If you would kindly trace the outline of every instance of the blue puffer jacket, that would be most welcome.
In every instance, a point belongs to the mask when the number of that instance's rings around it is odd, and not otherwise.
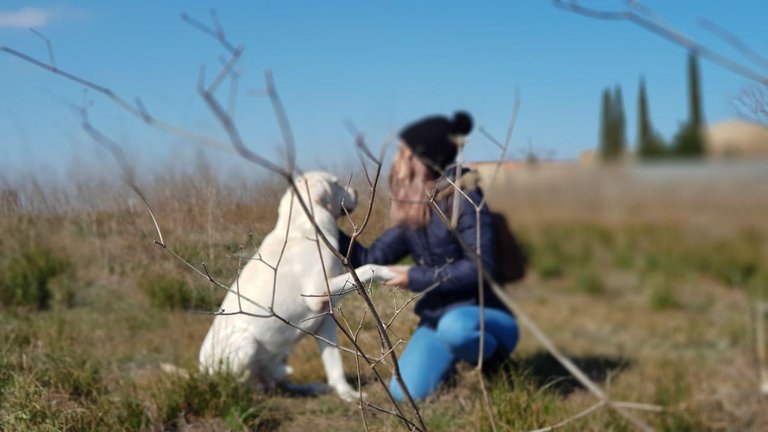
[[[436,326],[441,316],[454,307],[478,304],[478,269],[474,262],[466,257],[460,244],[433,208],[429,225],[423,228],[413,229],[395,227],[386,230],[368,249],[356,243],[351,252],[351,262],[354,267],[370,263],[386,265],[395,264],[410,253],[415,263],[409,272],[410,290],[416,292],[427,291],[414,307],[420,318],[420,325]],[[489,211],[485,205],[479,213],[481,256],[485,268],[492,276],[495,271],[495,246],[492,219]],[[461,196],[457,230],[465,243],[476,251],[477,239],[477,214],[474,207]],[[489,307],[506,310],[487,284],[484,284],[484,304]],[[466,193],[474,202],[479,203],[483,196],[480,188]],[[346,234],[340,232],[340,250],[346,251],[351,239]],[[452,199],[447,199],[437,204],[444,214],[448,214]]]

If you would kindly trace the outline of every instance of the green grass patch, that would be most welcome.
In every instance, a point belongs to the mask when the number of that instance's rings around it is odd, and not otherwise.
[[[561,409],[561,397],[551,388],[547,386],[540,387],[532,377],[526,372],[518,371],[502,370],[493,378],[489,389],[490,397],[498,423],[506,425],[512,430],[531,430],[550,425]],[[488,420],[484,415],[482,425],[483,429],[491,430]]]
[[[603,281],[599,274],[590,268],[591,269],[584,269],[577,274],[575,281],[576,288],[579,292],[590,295],[595,295],[602,294],[605,290],[604,282]]]
[[[280,414],[269,408],[269,395],[255,391],[253,387],[238,380],[233,375],[221,374],[213,375],[193,373],[188,377],[176,377],[165,380],[155,391],[159,418],[166,429],[179,427],[179,419],[184,418],[187,422],[193,418],[224,418],[230,429],[264,430],[279,424]]]
[[[143,274],[138,281],[139,288],[147,297],[152,307],[165,310],[213,310],[220,302],[220,298],[208,289],[190,285],[185,279],[164,273],[152,271]]]
[[[677,297],[672,284],[666,277],[656,277],[651,280],[650,284],[649,305],[652,310],[666,310],[679,308],[681,305]]]
[[[45,247],[33,247],[24,250],[9,259],[0,270],[0,304],[12,307],[30,307],[40,310],[49,309],[54,296],[51,286],[52,280],[71,268],[71,263],[68,258]],[[70,302],[71,295],[66,295],[65,301]]]

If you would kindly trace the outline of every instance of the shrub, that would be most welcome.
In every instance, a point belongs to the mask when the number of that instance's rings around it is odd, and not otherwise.
[[[691,400],[691,387],[679,365],[666,362],[660,366],[670,371],[670,378],[665,380],[660,380],[655,390],[655,402],[662,406],[674,406]],[[699,431],[708,429],[706,426],[692,409],[690,407],[677,410],[674,410],[659,416],[659,430],[664,431],[676,432]]]
[[[266,417],[266,405],[268,400],[265,395],[254,391],[253,387],[243,382],[238,381],[236,377],[226,374],[211,375],[199,373],[193,373],[186,377],[178,377],[170,379],[158,388],[157,403],[160,418],[166,428],[174,429],[180,416],[211,417],[226,418],[230,425],[237,424],[242,429],[261,430],[275,422],[278,417]]]
[[[575,285],[578,291],[587,294],[592,295],[601,294],[604,290],[604,283],[598,274],[593,269],[585,269],[578,273],[575,281]]]
[[[545,255],[535,260],[534,263],[537,272],[542,279],[553,279],[562,276],[563,272],[561,261],[557,257],[550,255]]]
[[[714,245],[702,259],[702,270],[708,272],[727,285],[732,286],[742,287],[758,274],[760,269],[762,241],[759,235],[748,233],[744,233],[732,239]]]
[[[651,290],[649,302],[651,309],[656,310],[674,309],[680,307],[680,304],[668,279],[663,277],[661,278],[655,278],[651,283]]]
[[[764,271],[752,277],[747,286],[747,291],[750,296],[756,299],[763,301],[768,300],[768,271]]]
[[[203,289],[192,287],[183,279],[163,273],[155,272],[148,272],[143,274],[138,283],[140,290],[146,294],[150,302],[150,305],[156,308],[169,310],[180,309],[184,310],[197,309],[213,309],[219,304],[213,293]]]
[[[539,275],[543,279],[552,279],[562,276],[563,272],[563,252],[558,242],[552,239],[545,239],[540,244],[530,248],[531,252],[531,263]]]
[[[140,401],[133,399],[122,400],[118,399],[112,402],[112,408],[116,411],[115,418],[116,422],[127,430],[143,430],[150,424],[151,420],[146,407]]]
[[[101,365],[89,358],[55,350],[41,356],[36,360],[41,363],[32,372],[36,383],[46,389],[65,394],[71,399],[93,402],[106,393],[107,389],[104,379]]]
[[[529,430],[546,426],[556,414],[558,409],[559,395],[549,386],[539,387],[529,372],[513,371],[502,371],[493,381],[489,389],[491,400],[497,416],[496,420],[514,430]],[[487,418],[483,415],[484,424]]]
[[[50,248],[40,247],[34,247],[23,251],[9,260],[5,265],[0,276],[0,303],[7,306],[21,306],[34,307],[41,310],[49,308],[52,295],[50,284],[51,280],[71,267],[70,261],[66,258],[56,254]]]

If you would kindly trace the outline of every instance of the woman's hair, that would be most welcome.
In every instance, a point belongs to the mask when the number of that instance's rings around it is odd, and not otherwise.
[[[431,212],[429,203],[431,196],[435,191],[436,179],[455,159],[458,151],[463,145],[466,136],[472,129],[473,123],[470,114],[457,110],[452,118],[437,115],[423,118],[405,127],[400,133],[401,143],[390,172],[389,185],[391,199],[390,212],[390,220],[394,225],[411,228],[425,227],[429,224]]]
[[[389,188],[391,201],[390,210],[390,219],[393,225],[411,228],[426,227],[430,221],[429,197],[435,186],[435,180],[433,172],[418,158],[408,146],[401,144],[393,162],[389,177]]]

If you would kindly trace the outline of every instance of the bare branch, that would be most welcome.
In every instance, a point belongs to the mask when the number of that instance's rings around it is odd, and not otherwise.
[[[235,114],[239,84],[240,72],[233,70],[230,75],[230,83],[228,101],[227,105],[228,109],[228,114],[234,118]]]
[[[702,28],[723,40],[735,49],[746,58],[761,68],[768,70],[768,58],[762,55],[753,49],[737,36],[733,33],[709,19],[701,17],[703,18],[699,18],[699,24]]]
[[[52,45],[50,40],[36,29],[30,29],[31,32],[43,40],[46,45],[49,58],[49,64],[52,68],[56,69],[56,65]]]
[[[366,401],[362,402],[367,406],[373,409],[382,413],[397,417],[407,425],[412,430],[423,430],[417,425],[402,415],[398,413],[385,409]]]
[[[186,13],[181,13],[181,19],[193,27],[215,39],[220,42],[222,46],[230,52],[234,52],[236,49],[226,38],[223,30],[219,22],[218,17],[214,9],[211,9],[210,13],[214,28],[212,28],[192,18]]]
[[[514,98],[513,107],[503,144],[498,142],[493,136],[483,129],[481,131],[491,142],[498,143],[501,150],[500,154],[496,163],[490,180],[485,187],[489,188],[496,182],[503,163],[506,159],[514,130],[516,125],[521,103],[520,89],[516,87]],[[481,207],[486,204],[487,196],[483,196],[482,200],[480,204]]]
[[[606,402],[601,400],[575,415],[553,425],[548,427],[537,429],[530,432],[549,432],[569,424],[594,412],[605,406]]]
[[[768,124],[768,86],[753,85],[753,86],[743,89],[738,96],[733,99],[732,103],[738,112],[743,116],[753,121],[759,122],[764,124]]]
[[[367,145],[365,141],[364,135],[359,131],[352,120],[348,119],[343,123],[351,135],[354,137],[356,146],[360,152],[373,162],[378,164],[382,163],[382,158],[380,157],[377,158],[371,151]]]
[[[242,46],[235,49],[232,53],[232,55],[228,61],[224,65],[217,76],[211,83],[207,89],[208,92],[212,93],[216,93],[219,87],[225,78],[225,77],[229,76],[234,67],[240,59],[244,49]]]
[[[121,147],[109,138],[97,130],[91,125],[86,108],[80,110],[82,122],[82,127],[91,138],[109,152],[117,164],[121,171],[121,178],[140,198],[144,203],[153,222],[159,239],[159,244],[165,245],[164,239],[156,217],[148,201],[138,186],[134,173]]]
[[[81,111],[82,119],[82,126],[86,133],[97,143],[103,147],[111,154],[121,171],[123,181],[142,199],[153,222],[159,239],[155,243],[167,251],[186,266],[207,279],[213,284],[230,292],[233,292],[228,286],[218,281],[211,276],[206,266],[203,263],[203,272],[188,261],[181,257],[168,247],[164,240],[156,217],[148,201],[136,182],[135,176],[121,147],[115,142],[92,126],[87,115],[87,110],[83,108]],[[241,299],[269,313],[269,315],[254,315],[252,316],[265,317],[272,316],[271,308],[267,308],[248,298],[236,292],[239,302]],[[242,307],[239,313],[242,313]]]
[[[272,105],[275,115],[282,134],[285,148],[286,164],[287,162],[286,171],[290,173],[295,172],[296,154],[295,143],[292,130],[286,113],[275,87],[272,72],[266,70],[265,75],[266,89]]]
[[[765,323],[765,317],[768,312],[768,303],[760,302],[755,307],[755,313],[756,317],[755,321],[756,341],[756,345],[760,382],[761,380],[760,389],[762,394],[768,396],[768,348],[766,348]]]
[[[206,89],[203,83],[205,73],[201,72],[201,81],[198,86],[198,92],[204,100],[211,111],[218,120],[229,137],[232,144],[240,156],[249,161],[268,170],[280,175],[287,179],[290,179],[291,171],[287,171],[248,149],[245,145],[237,128],[229,114],[225,111],[213,94]]]
[[[596,19],[621,21],[625,20],[637,25],[659,36],[696,53],[702,57],[736,74],[761,84],[768,85],[768,75],[757,71],[711,49],[705,46],[674,28],[666,25],[658,20],[647,16],[639,14],[632,10],[620,11],[602,11],[583,6],[574,0],[553,0],[553,4],[558,8],[584,16]]]
[[[108,88],[40,61],[14,49],[4,46],[0,46],[0,52],[5,52],[37,67],[93,90],[107,97],[120,108],[151,126],[172,134],[180,138],[191,141],[225,151],[231,151],[231,145],[228,144],[221,140],[188,130],[152,116],[147,115],[146,110],[142,111]]]

